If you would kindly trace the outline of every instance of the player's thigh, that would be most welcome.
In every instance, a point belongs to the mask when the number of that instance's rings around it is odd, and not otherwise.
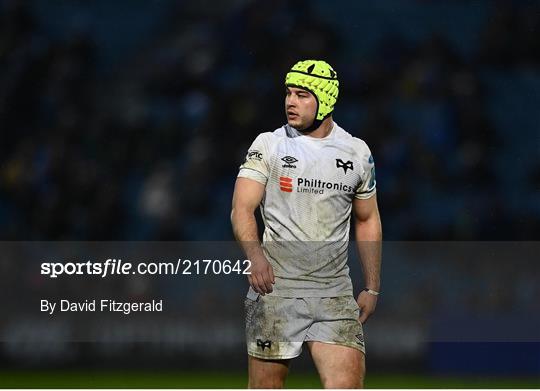
[[[261,359],[248,355],[248,365],[249,379],[248,388],[283,388],[287,374],[290,360],[267,360]]]
[[[363,384],[365,373],[365,357],[363,352],[357,349],[346,346],[313,341],[307,343],[324,388],[363,388]]]

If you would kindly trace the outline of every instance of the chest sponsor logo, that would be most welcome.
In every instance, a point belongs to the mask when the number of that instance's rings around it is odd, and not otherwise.
[[[339,168],[343,168],[345,174],[346,174],[348,169],[350,169],[352,172],[353,170],[353,162],[351,161],[344,162],[344,161],[340,159],[336,159],[336,167]]]
[[[288,177],[283,177],[282,175],[279,179],[280,183],[280,190],[284,192],[292,192],[293,190],[293,179]]]
[[[286,156],[280,159],[284,162],[286,163],[281,167],[286,168],[296,168],[296,165],[293,164],[299,161],[294,157],[290,156]]]
[[[350,193],[354,192],[354,187],[340,182],[327,182],[320,179],[296,178],[295,179],[288,177],[280,176],[279,179],[280,190],[284,192],[290,193],[296,190],[296,192],[301,193],[324,194],[325,191],[331,190],[341,192]]]

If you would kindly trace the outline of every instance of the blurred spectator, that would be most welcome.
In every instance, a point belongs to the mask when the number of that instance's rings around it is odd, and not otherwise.
[[[0,237],[5,240],[56,239],[113,239],[134,240],[231,239],[227,210],[236,171],[250,142],[258,132],[274,130],[284,122],[282,86],[284,71],[300,57],[322,57],[336,65],[342,84],[335,120],[369,143],[376,159],[380,201],[387,239],[438,240],[535,239],[540,220],[540,212],[532,201],[512,205],[505,200],[510,172],[501,171],[511,147],[503,142],[513,130],[496,121],[504,107],[495,107],[490,92],[494,85],[487,75],[491,69],[503,68],[506,76],[518,75],[522,67],[538,68],[540,8],[537,2],[483,3],[485,18],[479,18],[475,28],[480,39],[475,52],[463,54],[441,25],[441,30],[407,37],[393,26],[378,22],[367,30],[379,38],[371,49],[361,39],[351,42],[347,28],[330,19],[330,5],[282,1],[272,2],[244,1],[213,9],[190,3],[161,2],[170,10],[159,26],[149,31],[145,41],[109,26],[109,33],[133,41],[130,48],[111,58],[93,26],[98,14],[91,6],[84,7],[85,17],[65,22],[64,29],[78,22],[73,34],[54,34],[50,23],[44,23],[43,9],[28,1],[0,1],[0,126],[3,135],[0,145]],[[528,181],[512,184],[512,192],[534,199],[534,168],[539,166],[538,156],[527,156]],[[75,12],[77,7],[64,7],[64,13]],[[55,29],[64,28],[58,20]]]

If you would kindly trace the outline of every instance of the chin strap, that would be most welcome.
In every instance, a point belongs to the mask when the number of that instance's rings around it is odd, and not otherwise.
[[[321,120],[317,120],[315,119],[312,124],[308,127],[302,130],[301,131],[301,132],[310,133],[317,129],[321,124],[322,122]]]
[[[332,115],[332,112],[329,112],[322,120],[318,120],[315,118],[312,124],[308,127],[302,130],[300,130],[301,132],[310,133],[319,128],[323,121],[327,118]]]

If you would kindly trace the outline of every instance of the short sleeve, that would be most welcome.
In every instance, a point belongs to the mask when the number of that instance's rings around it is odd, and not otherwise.
[[[240,166],[238,177],[242,177],[254,180],[263,184],[266,185],[269,175],[269,158],[268,154],[270,149],[267,142],[268,138],[263,135],[265,134],[260,134],[254,141],[247,152],[244,162]]]
[[[368,199],[372,197],[376,192],[376,181],[375,166],[373,157],[370,151],[367,147],[367,153],[363,154],[362,161],[363,174],[362,177],[361,182],[357,188],[355,194],[355,198],[360,199]]]

